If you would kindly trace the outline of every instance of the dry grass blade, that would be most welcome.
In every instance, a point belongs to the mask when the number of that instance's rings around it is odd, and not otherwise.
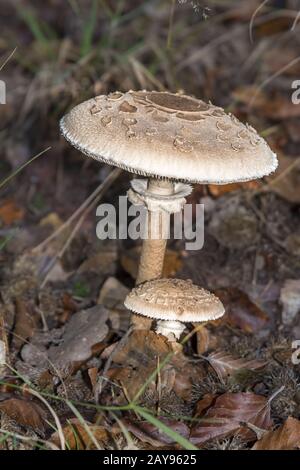
[[[63,232],[66,228],[70,226],[77,217],[89,207],[91,203],[95,201],[97,197],[110,187],[113,182],[119,177],[123,170],[116,168],[106,178],[90,195],[76,210],[70,217],[70,218],[61,225],[46,239],[41,243],[33,249],[33,253],[40,252],[44,249],[47,244]]]
[[[0,73],[6,65],[13,56],[15,53],[17,49],[17,47],[15,47],[11,53],[9,55],[4,61],[0,67]]]
[[[56,425],[60,443],[60,448],[61,450],[65,450],[66,446],[65,445],[65,439],[61,424],[59,419],[52,407],[42,395],[36,391],[31,389],[27,389],[28,392],[32,395],[36,397],[46,406],[53,417]]]
[[[269,1],[270,0],[264,0],[255,10],[251,18],[249,25],[249,35],[251,43],[253,43],[254,42],[253,37],[253,27],[255,18],[259,12]]]
[[[68,400],[66,400],[66,402],[69,407],[73,412],[82,427],[87,437],[88,436],[90,441],[89,444],[93,443],[93,444],[97,450],[102,450],[102,448],[98,441],[99,435],[97,437],[97,426],[91,427],[86,421],[74,405]],[[103,429],[103,431],[101,431],[101,440],[105,434],[106,437],[106,433]]]
[[[71,244],[81,227],[84,221],[87,216],[91,211],[99,202],[105,193],[105,192],[111,185],[119,176],[121,173],[123,171],[117,168],[110,173],[105,180],[90,196],[73,214],[67,221],[63,224],[49,237],[44,242],[34,249],[34,251],[38,251],[45,247],[45,245],[58,235],[71,224],[76,217],[81,213],[81,215],[78,221],[65,242],[58,254],[54,257],[52,262],[49,266],[46,276],[41,284],[41,289],[45,286],[47,282],[51,272],[54,268],[57,261],[61,260],[63,256]],[[97,194],[92,197],[93,194]],[[89,202],[87,205],[87,200]]]
[[[3,187],[10,181],[19,173],[26,167],[29,165],[38,158],[44,154],[51,149],[51,147],[47,147],[47,148],[37,154],[33,157],[18,168],[12,173],[7,177],[3,179],[0,183],[0,189]]]

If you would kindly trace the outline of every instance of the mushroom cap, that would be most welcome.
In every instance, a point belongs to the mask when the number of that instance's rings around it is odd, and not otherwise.
[[[277,168],[276,156],[265,142],[249,124],[244,125],[231,114],[226,114],[222,108],[185,95],[166,92],[146,91],[130,91],[125,93],[117,92],[93,98],[78,105],[62,118],[60,125],[62,133],[69,142],[85,154],[98,160],[125,169],[130,172],[147,176],[198,183],[212,183],[219,184],[256,179],[269,174]]]
[[[216,319],[222,316],[225,311],[224,307],[220,300],[213,294],[206,290],[192,283],[192,280],[170,279],[163,279],[154,280],[148,281],[135,287],[127,296],[124,303],[125,307],[137,313],[154,319],[163,320],[172,320],[186,322],[199,322]]]

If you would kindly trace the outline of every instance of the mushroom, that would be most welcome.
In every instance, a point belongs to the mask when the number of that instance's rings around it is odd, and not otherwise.
[[[96,97],[78,105],[62,118],[60,125],[62,133],[69,142],[85,154],[95,159],[124,169],[130,172],[148,177],[145,179],[133,179],[128,194],[129,200],[134,204],[144,204],[148,211],[148,237],[143,242],[138,274],[136,284],[161,277],[163,267],[170,214],[182,211],[186,196],[193,190],[188,183],[208,183],[223,184],[260,178],[274,171],[277,166],[276,156],[270,149],[267,144],[249,124],[244,125],[231,114],[226,114],[222,108],[185,95],[144,90],[140,91],[117,92]],[[136,328],[149,328],[151,323],[133,314],[133,322]]]
[[[191,280],[171,279],[167,279],[163,278],[146,282],[135,287],[127,296],[125,300],[125,307],[138,314],[146,316],[152,319],[158,320],[156,330],[156,332],[165,336],[170,340],[178,339],[185,328],[184,322],[200,322],[214,320],[222,316],[225,312],[224,307],[220,300],[213,294],[208,291],[193,284]]]

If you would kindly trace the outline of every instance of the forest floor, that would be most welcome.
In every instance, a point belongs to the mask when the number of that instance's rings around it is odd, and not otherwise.
[[[293,1],[271,1],[254,16],[258,1],[193,1],[77,1],[20,2],[4,0],[0,42],[1,78],[7,85],[7,105],[1,105],[0,223],[0,449],[64,448],[77,449],[247,449],[292,449],[300,447],[300,367],[295,342],[300,339],[300,177],[299,151],[300,137],[300,105],[292,102],[293,84],[300,76],[298,13]],[[116,203],[129,187],[130,175],[124,172],[113,181],[109,167],[85,158],[59,135],[58,120],[74,105],[92,96],[116,90],[143,89],[182,91],[218,105],[255,127],[278,155],[280,169],[273,175],[257,182],[219,186],[195,186],[188,202],[205,204],[205,243],[201,251],[185,251],[185,241],[170,241],[163,275],[188,279],[216,293],[225,305],[226,315],[216,322],[187,326],[181,348],[175,353],[164,337],[151,331],[130,331],[130,314],[123,305],[124,298],[134,285],[141,243],[118,240],[99,240],[96,236],[95,208],[100,201]]]

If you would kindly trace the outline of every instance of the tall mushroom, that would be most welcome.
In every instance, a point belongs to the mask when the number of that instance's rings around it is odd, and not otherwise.
[[[164,335],[170,340],[178,339],[185,328],[184,322],[191,322],[195,323],[200,322],[214,320],[223,316],[225,310],[220,300],[213,294],[208,291],[193,284],[191,280],[171,279],[158,279],[143,283],[134,288],[127,296],[125,300],[125,306],[134,312],[144,316],[157,320],[157,325],[156,332]]]
[[[84,102],[72,109],[61,121],[61,132],[70,143],[87,155],[96,159],[146,177],[148,179],[133,179],[128,193],[130,201],[135,204],[144,204],[147,208],[150,222],[149,237],[143,241],[142,251],[137,280],[137,284],[161,277],[166,246],[166,238],[169,215],[182,210],[186,197],[191,191],[190,183],[208,183],[223,184],[260,178],[274,171],[277,166],[277,159],[266,143],[249,124],[244,125],[231,114],[226,114],[222,108],[185,95],[166,92],[130,91],[125,93],[115,92],[108,95],[102,95]],[[136,328],[149,327],[150,323],[137,316],[132,317]]]

